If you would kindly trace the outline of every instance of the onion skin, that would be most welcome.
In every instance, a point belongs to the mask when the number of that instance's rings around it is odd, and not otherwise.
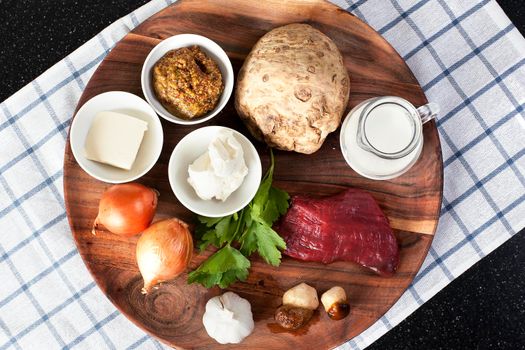
[[[158,192],[150,188],[138,183],[125,183],[111,186],[104,192],[100,201],[98,214],[93,226],[92,233],[95,234],[100,224],[104,226],[107,230],[115,234],[126,236],[133,236],[145,230],[150,224],[154,217],[157,205],[158,196]]]
[[[161,282],[173,279],[182,273],[187,267],[192,257],[193,249],[193,242],[191,234],[186,223],[176,218],[159,221],[155,223],[145,230],[137,242],[136,253],[138,267],[144,279],[144,286],[142,289],[142,294],[148,294],[154,286]]]

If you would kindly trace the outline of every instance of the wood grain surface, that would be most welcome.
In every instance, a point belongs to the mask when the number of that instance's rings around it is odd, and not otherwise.
[[[120,311],[138,326],[169,345],[182,349],[214,349],[221,348],[250,349],[329,349],[341,344],[362,332],[385,313],[405,291],[419,269],[429,249],[438,220],[442,194],[443,172],[439,139],[434,121],[424,125],[425,143],[421,157],[412,169],[397,179],[386,181],[368,180],[358,175],[348,167],[340,151],[338,130],[330,135],[321,149],[312,155],[276,151],[275,185],[291,193],[333,194],[348,186],[363,188],[372,194],[388,217],[400,244],[400,264],[398,272],[392,278],[383,278],[354,264],[339,262],[328,265],[302,262],[285,257],[280,267],[273,268],[254,257],[248,281],[234,284],[229,288],[250,301],[256,324],[255,332],[238,345],[221,346],[207,335],[201,322],[206,300],[222,292],[217,288],[207,290],[199,285],[186,285],[186,273],[147,296],[140,293],[143,284],[135,259],[136,237],[125,238],[103,232],[94,237],[90,232],[101,194],[109,185],[92,178],[83,171],[75,161],[68,143],[65,150],[64,175],[64,190],[69,221],[81,256],[101,289]],[[85,89],[77,108],[95,95],[112,90],[128,91],[142,97],[140,82],[141,67],[149,51],[163,39],[176,34],[189,33],[204,35],[217,42],[228,54],[237,73],[250,49],[263,34],[276,27],[293,22],[307,23],[327,34],[342,52],[351,80],[349,109],[367,98],[384,95],[399,95],[417,105],[425,104],[427,100],[412,73],[394,49],[374,30],[347,12],[331,4],[319,0],[297,1],[216,0],[212,1],[181,0],[147,20],[120,41],[100,65]],[[350,316],[340,321],[331,321],[320,307],[307,330],[299,333],[281,332],[273,326],[273,315],[284,291],[300,282],[315,286],[320,294],[335,285],[345,287],[352,309]],[[181,138],[196,128],[208,125],[221,125],[231,127],[249,136],[233,109],[233,96],[221,114],[206,123],[195,126],[181,126],[162,120],[165,136],[163,151],[157,165],[139,181],[161,191],[156,219],[176,216],[191,223],[195,217],[177,201],[170,188],[167,171],[169,158],[174,147]],[[252,139],[259,153],[265,170],[269,162],[269,152],[265,145]],[[194,268],[209,255],[209,251],[192,259],[190,268]]]

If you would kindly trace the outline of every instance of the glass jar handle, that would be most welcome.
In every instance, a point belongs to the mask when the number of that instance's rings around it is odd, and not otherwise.
[[[417,111],[421,119],[422,124],[424,124],[429,121],[435,118],[436,117],[440,110],[439,106],[437,103],[431,102],[429,103],[418,108],[417,107]]]

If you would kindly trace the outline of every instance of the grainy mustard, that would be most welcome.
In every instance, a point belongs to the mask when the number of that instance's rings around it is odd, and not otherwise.
[[[220,70],[216,62],[208,56],[197,46],[192,46],[169,51],[160,59],[155,64],[152,71],[154,93],[162,105],[172,114],[180,118],[189,119],[200,117],[212,110],[217,104],[224,89],[224,84]]]

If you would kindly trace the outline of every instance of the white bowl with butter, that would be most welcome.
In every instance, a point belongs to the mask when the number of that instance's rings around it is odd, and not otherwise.
[[[261,180],[262,170],[260,158],[253,144],[242,134],[232,129],[219,126],[210,126],[197,129],[185,136],[175,147],[170,158],[168,169],[170,185],[177,199],[189,210],[199,215],[210,217],[220,217],[232,214],[245,207],[254,197],[258,189]],[[219,200],[225,195],[221,188],[209,188],[214,185],[202,188],[199,196],[194,186],[201,186],[207,182],[202,180],[207,178],[213,181],[213,175],[207,174],[207,165],[202,163],[209,162],[202,156],[208,152],[210,156],[216,156],[217,148],[210,150],[210,143],[226,133],[235,137],[235,143],[242,147],[242,155],[247,171],[246,175],[242,178],[243,168],[236,160],[232,160],[232,179],[242,179],[239,187],[226,196],[226,200]],[[214,182],[219,186],[225,183],[221,178],[221,174],[216,174],[220,177]],[[227,161],[220,161],[219,165],[226,165]],[[193,176],[193,186],[189,180]],[[215,193],[217,197],[212,197],[211,193]],[[204,199],[200,196],[208,197],[212,199]],[[189,168],[193,163],[193,169]]]
[[[141,98],[131,93],[120,91],[111,91],[97,95],[85,103],[77,112],[71,125],[70,134],[70,143],[73,155],[81,168],[94,178],[109,183],[123,183],[135,180],[147,173],[156,163],[160,155],[163,144],[163,130],[159,118],[151,106]]]

